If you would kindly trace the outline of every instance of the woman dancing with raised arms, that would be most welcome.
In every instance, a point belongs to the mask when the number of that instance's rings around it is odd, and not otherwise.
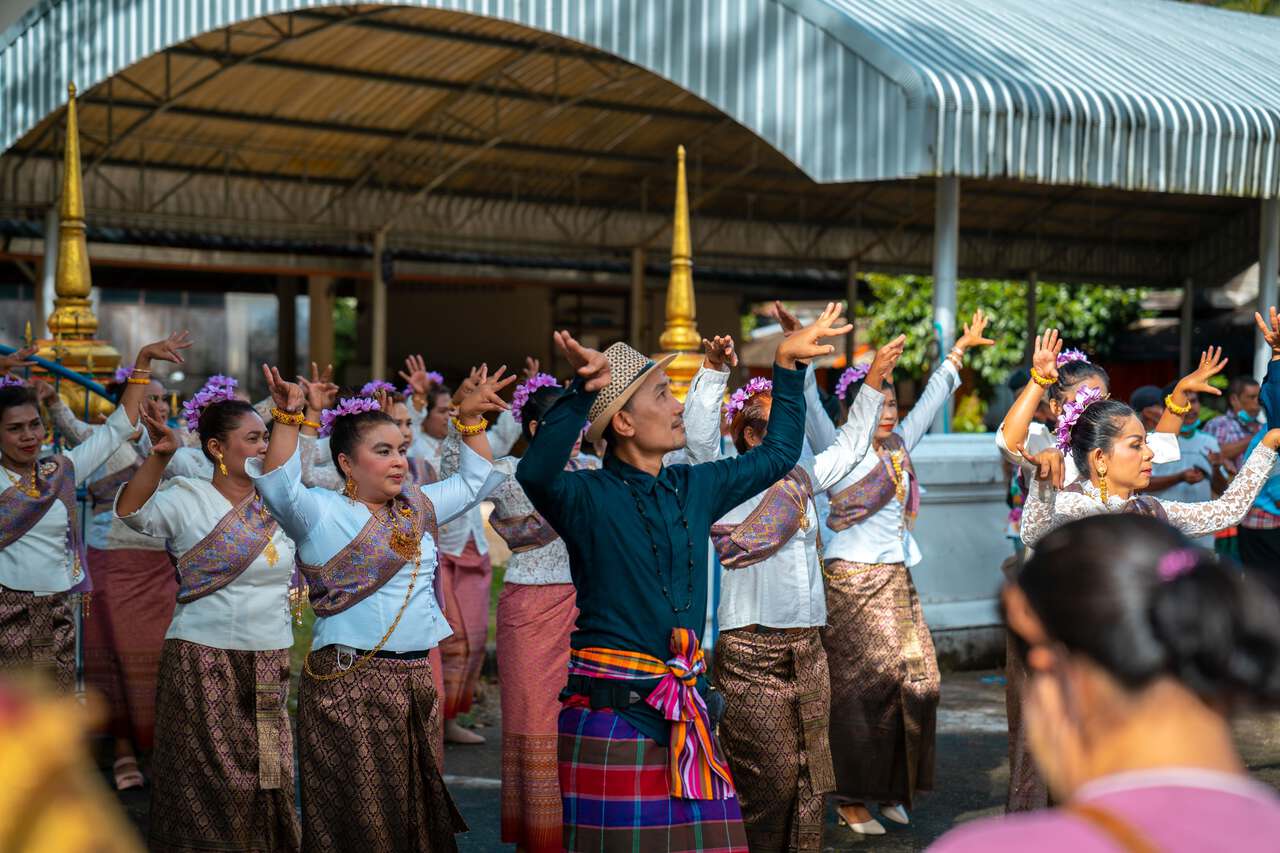
[[[101,429],[95,430],[84,442],[62,454],[39,458],[47,436],[34,391],[15,377],[0,386],[0,468],[4,476],[0,498],[0,670],[34,667],[52,679],[59,690],[69,692],[75,687],[75,636],[70,593],[86,579],[76,491],[128,438],[138,423],[140,407],[150,381],[150,366],[153,359],[182,363],[181,351],[192,346],[186,331],[143,347],[136,358],[134,370],[118,406]],[[34,350],[26,350],[0,360],[0,375],[15,367],[31,366],[25,360]]]
[[[879,802],[881,815],[904,825],[917,790],[933,790],[936,713],[941,683],[931,637],[909,570],[923,558],[910,532],[919,507],[919,486],[909,454],[923,437],[935,415],[960,386],[959,370],[966,349],[994,343],[983,335],[988,320],[980,309],[929,381],[910,413],[899,424],[897,401],[891,378],[879,389],[886,398],[874,440],[875,453],[866,455],[852,472],[831,489],[829,526],[837,533],[826,549],[828,627],[823,633],[831,677],[832,704],[830,734],[840,820],[858,834],[884,834],[884,828],[865,807],[867,802]],[[854,367],[842,375],[838,395],[849,406],[866,381]]]
[[[212,478],[178,476],[166,489],[156,491],[180,443],[178,436],[159,418],[143,414],[154,448],[116,499],[115,514],[131,529],[163,541],[177,563],[177,605],[164,640],[159,672],[149,847],[154,851],[287,851],[299,848],[299,828],[294,805],[293,739],[287,711],[292,640],[289,593],[295,547],[267,512],[246,471],[246,460],[260,460],[267,451],[267,426],[249,403],[236,399],[231,385],[203,388],[186,406],[187,419],[201,440],[201,451],[215,469]]]
[[[298,545],[298,564],[308,584],[311,605],[317,616],[311,652],[304,661],[298,715],[304,850],[448,851],[456,849],[454,834],[466,828],[444,785],[438,763],[438,717],[442,705],[432,681],[428,651],[449,633],[435,587],[438,525],[468,510],[486,494],[492,467],[482,414],[506,407],[496,393],[515,379],[482,373],[475,391],[462,400],[453,425],[465,436],[458,475],[420,488],[410,483],[405,437],[373,399],[347,398],[321,416],[321,431],[329,436],[333,461],[345,479],[344,493],[302,486],[298,442],[308,382],[292,383],[263,366],[275,406],[273,439],[261,467],[252,462],[249,469],[269,510]]]

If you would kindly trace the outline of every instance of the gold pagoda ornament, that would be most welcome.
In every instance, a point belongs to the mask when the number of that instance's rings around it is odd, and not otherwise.
[[[81,171],[75,85],[69,84],[62,193],[59,206],[59,226],[56,268],[54,309],[48,321],[51,339],[37,341],[38,355],[103,383],[112,377],[121,360],[118,351],[107,342],[94,337],[99,325],[90,301],[92,287],[85,231],[85,211]],[[75,383],[63,380],[59,385],[60,395],[78,417],[85,417],[87,395],[89,419],[108,414],[113,408],[112,404]]]
[[[677,356],[666,368],[673,394],[683,401],[692,379],[703,361],[702,338],[696,326],[696,307],[693,284],[689,211],[684,146],[677,148],[677,175],[670,274],[665,306],[665,327],[659,339],[662,356],[676,352]]]

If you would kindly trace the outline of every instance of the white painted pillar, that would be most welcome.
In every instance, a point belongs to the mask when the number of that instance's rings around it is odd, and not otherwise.
[[[1181,309],[1179,343],[1179,376],[1185,376],[1191,371],[1193,362],[1192,352],[1194,319],[1194,280],[1189,276],[1184,280],[1183,293],[1183,303]]]
[[[370,357],[371,379],[386,379],[387,355],[387,283],[383,277],[383,258],[386,238],[385,231],[379,231],[374,235],[373,254],[373,270],[371,294],[371,344]]]
[[[1261,201],[1261,222],[1259,274],[1258,311],[1266,318],[1270,307],[1278,305],[1277,277],[1280,272],[1280,198],[1268,198]],[[1255,354],[1254,375],[1260,381],[1265,377],[1268,364],[1271,358],[1271,351],[1261,334],[1255,328]]]
[[[935,235],[933,249],[933,304],[934,330],[937,339],[939,361],[946,356],[955,340],[957,301],[960,184],[958,176],[944,176],[937,179],[935,214]],[[949,399],[939,411],[932,428],[934,432],[944,433],[949,431],[953,405]]]

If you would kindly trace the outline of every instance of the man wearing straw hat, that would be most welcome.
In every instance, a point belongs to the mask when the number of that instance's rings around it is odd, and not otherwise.
[[[834,303],[812,324],[780,342],[774,365],[773,404],[765,442],[739,457],[698,465],[662,466],[663,455],[686,444],[681,404],[670,392],[663,369],[671,358],[654,362],[622,342],[602,353],[585,348],[564,331],[555,334],[556,343],[579,375],[566,394],[547,412],[515,475],[536,509],[560,534],[568,549],[580,614],[571,641],[571,660],[559,723],[559,766],[566,850],[748,850],[731,774],[718,748],[706,702],[705,667],[699,641],[707,601],[707,541],[713,521],[784,476],[799,459],[804,431],[803,361],[833,351],[822,339],[847,333]],[[602,470],[568,472],[564,467],[586,420],[588,440],[607,439],[608,451]]]

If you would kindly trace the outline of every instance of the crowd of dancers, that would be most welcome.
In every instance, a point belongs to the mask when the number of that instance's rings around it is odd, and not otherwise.
[[[561,331],[554,342],[574,372],[564,383],[529,360],[521,377],[478,366],[454,390],[417,355],[406,360],[400,387],[382,379],[342,392],[318,366],[295,378],[263,365],[269,399],[251,404],[232,377],[214,376],[174,414],[151,364],[183,359],[185,332],[147,346],[115,378],[119,404],[102,425],[79,423],[46,381],[21,379],[26,351],[0,361],[0,471],[0,669],[36,669],[67,693],[77,678],[72,596],[82,593],[85,681],[107,699],[117,788],[151,786],[149,845],[153,851],[450,851],[466,826],[445,785],[442,743],[484,740],[465,725],[485,655],[492,576],[480,503],[493,502],[489,523],[511,550],[496,616],[502,723],[502,838],[522,850],[820,851],[830,802],[844,833],[883,835],[885,821],[908,825],[920,792],[933,790],[940,674],[910,569],[924,558],[912,534],[922,492],[910,455],[960,381],[967,351],[992,344],[979,310],[901,419],[892,376],[906,339],[899,336],[838,377],[839,425],[824,410],[811,363],[849,330],[832,304],[807,326],[777,305],[783,332],[771,376],[728,389],[737,354],[732,336],[704,340],[705,360],[681,403],[657,362],[620,342],[599,353]],[[1266,501],[1280,433],[1237,416],[1241,436],[1210,444],[1197,438],[1198,395],[1219,393],[1211,381],[1227,364],[1214,349],[1180,382],[1126,405],[1110,398],[1107,373],[1049,331],[1035,339],[1033,365],[995,439],[1010,466],[1023,552],[1008,563],[1003,602],[1009,631],[1010,811],[1036,811],[1030,819],[968,826],[939,843],[952,851],[1048,848],[1082,827],[1129,850],[1165,849],[1114,812],[1126,802],[1080,804],[1105,735],[1125,713],[1173,714],[1211,741],[1189,764],[1240,777],[1238,789],[1203,783],[1196,796],[1244,796],[1254,822],[1280,829],[1274,794],[1248,788],[1226,731],[1226,714],[1242,701],[1280,698],[1280,609],[1269,589],[1193,542],[1253,519],[1266,534]],[[316,619],[298,687],[296,734],[288,713],[293,628],[309,606]],[[1251,398],[1280,417],[1280,369]],[[1171,499],[1168,489],[1205,482],[1221,494],[1199,501]],[[1280,317],[1257,320],[1280,361]],[[1264,555],[1276,540],[1241,532],[1241,549]],[[1109,730],[1080,706],[1082,688],[1092,709],[1114,706]],[[91,518],[82,526],[76,488],[87,486]],[[1202,451],[1209,471],[1174,464]],[[47,414],[63,445],[50,454]],[[1063,800],[1075,804],[1068,817],[1045,809]]]

